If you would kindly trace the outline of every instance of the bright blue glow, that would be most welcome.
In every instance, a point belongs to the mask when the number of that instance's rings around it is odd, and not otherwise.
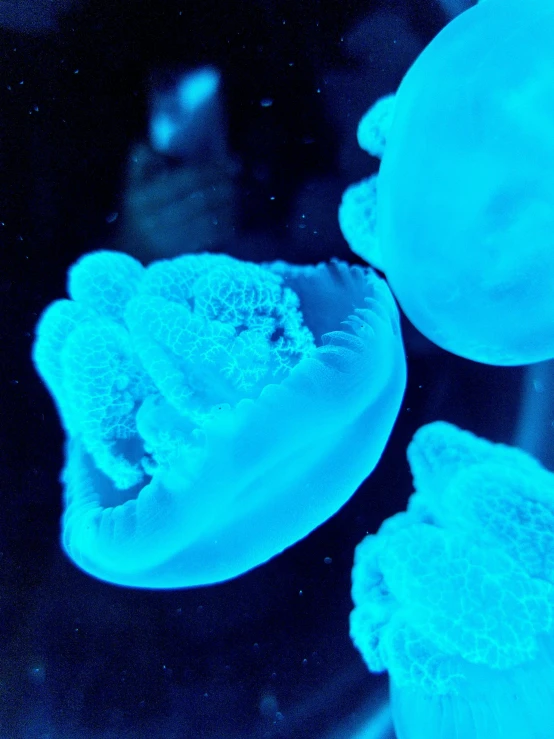
[[[156,91],[152,103],[152,109],[150,121],[150,140],[154,149],[160,153],[183,157],[193,157],[205,159],[209,150],[213,149],[222,135],[220,129],[221,125],[218,94],[220,87],[220,74],[217,69],[210,67],[204,67],[182,74],[175,87],[164,91]]]
[[[179,130],[179,125],[180,119],[174,117],[164,112],[159,112],[156,116],[152,118],[150,126],[150,133],[153,145],[156,151],[165,152],[169,151],[171,145],[175,137]]]
[[[554,72],[554,6],[550,0],[487,0],[459,15],[430,43],[405,76],[395,98],[392,125],[388,133],[378,180],[377,232],[387,280],[408,317],[423,334],[442,347],[470,359],[497,365],[524,364],[554,357],[554,250],[551,243],[554,224],[554,100],[551,89]]]
[[[220,81],[220,76],[218,71],[210,67],[205,67],[184,75],[178,87],[177,93],[179,102],[183,110],[192,112],[197,108],[204,104],[214,96],[218,89]]]
[[[352,184],[344,191],[338,213],[339,224],[342,232],[351,250],[375,268],[384,271],[384,265],[380,247],[380,242],[377,236],[376,211],[378,178],[376,174],[357,183]]]
[[[420,428],[407,450],[416,488],[405,511],[385,521],[377,534],[365,538],[356,550],[352,593],[355,607],[351,615],[351,636],[371,671],[389,671],[394,724],[398,739],[483,739],[550,739],[554,721],[554,475],[543,468],[536,460],[517,448],[491,443],[447,423],[437,422]]]
[[[256,265],[221,255],[187,255],[144,267],[128,255],[100,251],[83,257],[69,271],[69,300],[58,300],[46,309],[38,325],[33,360],[56,401],[68,438],[62,481],[66,492],[61,541],[70,558],[91,575],[119,584],[155,588],[180,587],[212,583],[234,577],[273,557],[321,524],[343,505],[378,462],[395,420],[405,386],[405,363],[396,307],[386,283],[371,270],[335,262],[314,267],[296,267],[283,263]]]
[[[387,95],[377,100],[364,115],[359,122],[357,132],[357,138],[359,146],[369,154],[382,160],[386,148],[386,144],[393,118],[394,119],[395,95]]]

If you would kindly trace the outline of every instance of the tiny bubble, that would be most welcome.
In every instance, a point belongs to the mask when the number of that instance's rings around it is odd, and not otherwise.
[[[325,557],[324,559],[324,563],[327,564],[327,565],[332,563],[332,558],[330,557]]]
[[[112,212],[106,216],[106,222],[111,224],[112,223],[118,218],[118,212],[114,212],[116,211]]]
[[[265,98],[260,101],[261,108],[262,107],[267,108],[272,106],[273,104],[273,100],[270,98]]]

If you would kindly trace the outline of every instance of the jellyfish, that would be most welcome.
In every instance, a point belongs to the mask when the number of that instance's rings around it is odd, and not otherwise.
[[[149,108],[148,141],[140,141],[133,146],[128,157],[127,184],[124,200],[124,235],[125,249],[145,261],[154,258],[177,256],[183,253],[220,249],[232,240],[237,220],[237,178],[241,165],[229,151],[221,75],[216,67],[202,66],[180,74],[170,70],[152,76],[156,78],[170,77],[171,83],[164,79],[152,84]]]
[[[554,475],[528,454],[518,448],[492,443],[442,421],[419,428],[407,450],[415,487],[406,510],[385,521],[376,535],[367,536],[356,549],[352,580],[352,595],[355,606],[350,619],[350,635],[371,671],[389,673],[392,714],[398,739],[483,739],[550,739],[554,718]]]
[[[458,15],[426,48],[407,73],[395,96],[394,110],[378,175],[376,205],[373,213],[378,251],[372,245],[369,252],[378,254],[392,290],[410,321],[434,343],[465,358],[496,365],[525,364],[554,358],[554,250],[551,245],[554,228],[554,182],[550,174],[554,167],[554,106],[551,81],[554,74],[554,7],[550,1],[486,0]],[[350,216],[366,219],[371,204]]]
[[[62,483],[65,497],[61,539],[64,550],[80,568],[98,578],[122,585],[152,588],[173,588],[209,584],[233,578],[270,559],[318,527],[344,504],[377,463],[396,419],[405,386],[406,370],[397,309],[386,283],[371,270],[338,262],[301,267],[279,262],[262,265],[239,261],[223,254],[191,254],[152,263],[146,268],[127,254],[104,251],[84,255],[68,272],[68,299],[53,302],[39,320],[33,352],[34,363],[56,402],[67,437]]]
[[[164,90],[155,90],[152,96],[151,111],[149,123],[149,137],[152,148],[160,154],[171,156],[184,161],[195,162],[226,157],[226,136],[221,97],[221,75],[216,68],[207,66],[194,69],[180,76],[174,86]]]
[[[351,185],[344,191],[338,213],[339,224],[344,237],[348,243],[351,250],[374,267],[375,269],[384,270],[383,258],[380,249],[380,244],[377,234],[376,212],[377,200],[377,175],[373,175]]]

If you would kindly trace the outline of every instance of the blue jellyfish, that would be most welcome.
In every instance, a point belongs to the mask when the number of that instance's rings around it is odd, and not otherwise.
[[[378,177],[375,219],[381,266],[406,315],[424,335],[443,348],[470,359],[497,365],[525,364],[554,357],[554,250],[551,243],[554,230],[554,103],[551,84],[554,73],[554,7],[550,1],[485,0],[454,19],[420,55],[399,86]],[[357,217],[366,217],[362,208]]]
[[[339,224],[344,237],[353,252],[361,257],[375,268],[384,271],[384,263],[377,231],[377,192],[378,174],[373,175],[349,186],[343,194],[338,213]],[[371,156],[381,159],[386,148],[386,142],[393,119],[395,100],[395,95],[388,95],[377,100],[364,115],[358,124],[357,137],[359,146]]]
[[[356,550],[352,593],[355,607],[351,615],[351,636],[371,671],[389,673],[392,711],[398,739],[522,739],[551,739],[554,717],[554,477],[532,457],[517,448],[492,443],[441,421],[420,428],[407,450],[416,489],[405,511],[385,521],[377,534],[365,538]]]
[[[208,159],[224,158],[226,154],[226,140],[220,89],[221,81],[219,71],[212,67],[199,67],[180,76],[175,86],[167,90],[154,91],[149,126],[149,137],[152,147],[156,152],[190,162],[204,161]]]
[[[342,199],[338,212],[339,224],[344,237],[348,243],[351,250],[375,268],[384,271],[383,259],[377,234],[376,212],[377,200],[377,174],[349,186],[342,195]]]
[[[186,255],[144,266],[126,254],[103,251],[85,255],[69,270],[68,299],[56,301],[47,308],[39,321],[33,355],[36,367],[56,401],[67,436],[65,467],[62,474],[65,496],[62,530],[62,547],[79,567],[98,578],[128,586],[167,588],[208,584],[235,577],[280,553],[336,513],[376,465],[396,419],[405,386],[405,362],[396,306],[386,283],[371,270],[338,262],[298,268],[282,262],[260,265],[235,260],[223,254]]]

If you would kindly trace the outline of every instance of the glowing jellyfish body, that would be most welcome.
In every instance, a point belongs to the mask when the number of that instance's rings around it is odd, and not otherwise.
[[[405,386],[405,363],[396,307],[385,282],[371,271],[337,262],[311,267],[296,267],[282,263],[260,266],[217,255],[188,255],[143,267],[124,253],[100,252],[87,255],[70,269],[68,287],[71,300],[56,301],[45,311],[38,325],[33,360],[57,402],[68,437],[63,482],[66,489],[61,541],[67,553],[85,572],[122,585],[162,588],[207,584],[234,577],[265,561],[303,537],[337,511],[376,465],[395,421]]]
[[[554,98],[552,82],[554,75],[554,5],[549,1],[487,0],[459,15],[429,44],[406,75],[395,97],[393,118],[379,172],[376,226],[382,265],[392,289],[408,317],[423,334],[442,347],[470,359],[500,365],[528,363],[554,357],[554,178]]]
[[[153,97],[149,126],[150,130],[150,143],[156,152],[185,160],[190,164],[204,161],[223,155],[225,138],[220,99],[220,73],[213,67],[200,67],[181,76],[174,87],[164,91],[156,91]]]
[[[408,450],[415,488],[406,511],[386,520],[377,534],[366,538],[356,550],[352,591],[355,608],[351,615],[351,635],[371,671],[389,671],[394,724],[399,739],[522,739],[550,739],[554,722],[554,476],[534,459],[516,448],[491,443],[440,421],[418,430]]]

